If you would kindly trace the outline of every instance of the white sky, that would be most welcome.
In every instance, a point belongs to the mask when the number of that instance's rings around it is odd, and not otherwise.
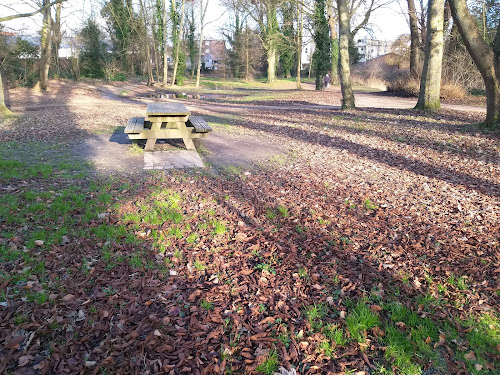
[[[403,33],[409,34],[409,27],[399,5],[397,1],[385,8],[379,9],[372,15],[369,25],[373,35],[376,39],[385,40],[393,40]],[[98,17],[101,9],[102,0],[68,0],[63,6],[63,29],[67,30],[67,34],[71,35],[77,32],[82,26],[85,20],[92,14]],[[222,39],[223,37],[221,30],[229,23],[229,12],[224,13],[226,9],[219,5],[217,0],[209,0],[210,2],[206,18],[206,23],[210,22],[204,30],[205,38]],[[4,26],[18,31],[23,30],[27,33],[36,34],[41,27],[41,14],[33,17],[4,22]],[[0,14],[12,14],[13,12],[4,6],[12,6],[15,10],[24,12],[31,10],[26,4],[31,0],[2,0],[2,5],[0,5]],[[403,10],[406,10],[406,5],[403,5]],[[363,31],[362,35],[367,35]]]

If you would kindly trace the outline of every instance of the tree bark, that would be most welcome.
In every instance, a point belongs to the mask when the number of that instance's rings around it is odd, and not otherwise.
[[[430,0],[429,3],[427,27],[427,31],[426,50],[424,63],[420,85],[420,91],[418,101],[415,108],[422,109],[427,109],[440,108],[440,96],[441,78],[443,47],[443,31],[444,9],[444,2],[441,0]]]
[[[468,51],[481,74],[485,85],[486,93],[486,107],[487,111],[485,123],[486,127],[498,127],[500,123],[500,20],[498,27],[493,47],[493,51],[481,36],[478,26],[468,10],[466,0],[449,0],[453,19],[465,44]]]
[[[178,35],[178,40],[176,48],[176,55],[173,74],[172,82],[171,86],[175,85],[177,71],[178,69],[178,63],[179,55],[181,44],[183,26],[184,16],[184,12],[185,0],[182,0],[181,7],[181,17],[179,30]]]
[[[297,71],[296,84],[296,88],[300,90],[301,88],[301,67],[302,63],[301,59],[302,51],[302,42],[303,20],[303,4],[298,0],[297,1],[298,28],[297,33]]]
[[[333,0],[327,0],[327,13],[329,26],[330,30],[331,46],[331,84],[338,84],[338,73],[339,51],[339,45],[337,33],[336,28],[337,21],[336,17],[334,13]]]
[[[59,51],[62,39],[61,28],[61,21],[62,3],[58,3],[56,6],[55,17],[53,37],[54,50],[55,54],[54,58],[56,67],[56,71],[58,75],[60,74]]]
[[[266,52],[267,54],[267,60],[268,66],[267,73],[268,71],[267,78],[267,82],[270,83],[275,81],[276,77],[276,68],[277,54],[277,50],[276,46],[274,42],[271,42]]]
[[[6,107],[5,103],[4,90],[2,78],[0,70],[0,117],[9,116],[7,115],[12,115],[12,112]]]
[[[339,16],[339,36],[340,40],[339,45],[340,69],[340,77],[342,97],[342,109],[346,109],[355,108],[355,102],[352,87],[350,73],[349,48],[350,26],[350,21],[348,15],[347,0],[337,0],[337,4]]]
[[[408,4],[408,10],[410,25],[410,77],[417,78],[419,74],[419,68],[418,70],[419,62],[419,37],[418,22],[414,0],[407,0]]]
[[[245,80],[248,81],[250,80],[250,68],[249,49],[249,35],[248,31],[249,31],[248,27],[248,23],[246,23],[245,30],[246,37],[245,39],[246,45],[245,52],[246,56],[245,69]]]
[[[40,89],[47,90],[49,67],[50,69],[51,48],[52,44],[52,25],[51,10],[50,6],[46,5],[50,3],[49,0],[44,0],[43,5],[44,9],[43,14],[43,24],[41,34],[41,46],[40,66],[39,70],[40,78]]]

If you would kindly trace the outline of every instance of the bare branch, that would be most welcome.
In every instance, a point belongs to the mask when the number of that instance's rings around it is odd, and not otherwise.
[[[0,18],[0,22],[8,21],[14,19],[30,17],[37,14],[42,12],[54,5],[62,3],[68,0],[56,0],[54,1],[49,3],[44,6],[42,6],[34,11],[29,13],[25,13],[15,14],[9,16],[3,17]]]

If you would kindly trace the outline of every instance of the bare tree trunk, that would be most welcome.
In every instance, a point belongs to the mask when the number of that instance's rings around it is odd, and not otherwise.
[[[440,108],[440,102],[441,73],[442,67],[443,41],[444,2],[441,0],[430,0],[429,5],[428,14],[427,33],[426,50],[424,63],[420,85],[420,91],[418,101],[415,108],[422,109]]]
[[[269,83],[274,82],[276,78],[276,70],[277,52],[277,48],[274,42],[271,42],[266,52],[267,52],[267,60],[268,66],[267,73],[268,71],[267,82]]]
[[[248,81],[250,80],[250,69],[249,50],[249,33],[248,24],[247,22],[245,27],[246,41],[246,49],[245,51],[246,55],[245,74],[245,80]]]
[[[500,126],[500,29],[500,20],[499,22],[493,48],[493,52],[482,37],[475,21],[468,10],[466,0],[449,0],[454,21],[465,44],[468,51],[481,74],[485,85],[486,93],[486,107],[487,111],[485,124],[488,127]]]
[[[172,83],[171,85],[174,86],[176,80],[176,76],[178,68],[178,62],[180,49],[181,45],[182,35],[184,16],[184,12],[185,0],[182,0],[181,11],[181,17],[179,30],[178,37],[178,42],[176,48],[176,55],[173,74]]]
[[[43,23],[41,35],[41,47],[40,66],[39,70],[40,76],[40,88],[43,90],[47,90],[49,67],[50,69],[51,48],[52,44],[52,27],[51,8],[47,6],[43,12]],[[43,4],[44,8],[48,3],[49,5],[50,0],[44,0]]]
[[[154,15],[152,18],[153,22],[152,33],[153,34],[152,39],[152,43],[154,54],[155,64],[156,80],[159,84],[160,82],[160,67],[158,53],[158,47],[156,41],[157,29],[156,22],[154,19]]]
[[[139,0],[139,2],[143,19],[145,33],[144,31],[144,40],[146,51],[146,62],[147,66],[148,80],[147,85],[150,86],[153,84],[153,76],[150,49],[148,31],[146,16],[144,5],[142,0]]]
[[[58,76],[60,75],[59,52],[60,47],[62,39],[61,28],[61,21],[62,3],[56,4],[54,28],[53,34],[54,54],[54,58],[56,67],[56,71]]]
[[[410,77],[417,78],[419,74],[419,68],[418,70],[419,62],[419,39],[418,22],[414,0],[407,0],[408,4],[408,10],[410,25]]]
[[[332,84],[338,84],[338,70],[339,48],[338,39],[336,30],[337,18],[334,13],[333,0],[327,0],[326,4],[327,8],[328,23],[330,28],[331,48],[331,76]]]
[[[162,0],[163,14],[162,26],[163,28],[163,81],[163,85],[167,85],[168,81],[168,60],[167,47],[168,43],[167,34],[167,14],[166,1]]]
[[[298,38],[297,45],[297,67],[296,88],[301,90],[301,67],[302,63],[301,59],[302,51],[302,44],[303,22],[303,4],[298,0],[297,1],[298,26],[297,34]]]
[[[205,3],[205,8],[203,8],[203,0],[200,0],[200,26],[199,45],[198,54],[197,71],[195,87],[199,87],[200,83],[201,71],[201,59],[203,44],[203,37],[204,21],[206,13],[208,8],[209,0],[207,0],[206,5]]]
[[[0,73],[0,117],[11,115],[12,115],[12,112],[6,107],[5,103],[4,90],[2,78],[1,74],[1,70]]]
[[[427,38],[427,31],[426,16],[427,12],[426,14],[425,8],[426,0],[419,0],[420,2],[420,17],[419,21],[420,25],[420,45],[423,49],[425,47]],[[428,8],[427,11],[428,13]]]
[[[311,78],[311,74],[313,63],[313,55],[312,50],[309,55],[310,55],[310,59],[308,72],[308,76],[309,80]]]
[[[355,108],[355,102],[352,87],[350,73],[349,46],[350,26],[350,21],[348,15],[347,0],[337,0],[337,4],[339,16],[339,30],[340,38],[339,47],[340,69],[340,79],[342,95],[342,109],[346,109]]]

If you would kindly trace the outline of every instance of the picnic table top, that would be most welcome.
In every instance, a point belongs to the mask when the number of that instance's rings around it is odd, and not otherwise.
[[[190,115],[190,111],[189,111],[184,104],[178,103],[147,103],[147,116],[183,116]]]

